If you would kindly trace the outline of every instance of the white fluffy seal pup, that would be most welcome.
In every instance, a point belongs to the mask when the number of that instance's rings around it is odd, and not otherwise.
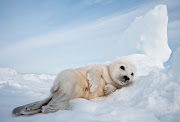
[[[79,98],[92,99],[98,97],[107,95],[124,86],[126,86],[130,84],[135,80],[136,76],[136,67],[129,61],[121,58],[114,61],[112,61],[109,65],[101,64],[96,64],[84,67],[73,69],[64,70],[58,74],[50,91],[51,91],[51,95],[47,98],[41,101],[40,101],[22,106],[16,108],[11,112],[15,115],[29,115],[39,113],[50,113],[55,112],[59,110],[62,110],[67,109],[70,100],[75,98]]]

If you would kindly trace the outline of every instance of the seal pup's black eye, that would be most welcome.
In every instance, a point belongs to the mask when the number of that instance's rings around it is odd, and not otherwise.
[[[120,66],[121,69],[124,70],[125,70],[125,67],[124,66]]]
[[[132,76],[134,76],[134,73],[131,73]]]

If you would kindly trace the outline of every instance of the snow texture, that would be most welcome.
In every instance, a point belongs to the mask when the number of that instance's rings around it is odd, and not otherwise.
[[[119,43],[116,51],[117,54],[123,50],[124,50],[127,55],[136,53],[145,55],[146,57],[150,59],[152,63],[156,64],[159,66],[163,67],[163,63],[167,61],[168,60],[171,53],[171,51],[168,45],[167,32],[167,26],[168,22],[167,9],[166,5],[156,5],[155,8],[146,13],[144,16],[136,17],[136,18],[125,31],[118,42]]]
[[[25,116],[15,117],[10,113],[15,107],[36,101],[43,99],[50,94],[49,90],[52,85],[55,78],[55,75],[18,74],[15,70],[6,68],[0,68],[0,117],[0,122],[19,122],[23,121],[28,122],[36,121],[41,122],[41,121],[45,122],[54,121],[52,122],[61,121],[77,122],[80,121],[108,121],[115,122],[113,121],[124,122],[180,122],[180,75],[179,77],[180,69],[180,47],[173,54],[171,62],[172,62],[172,67],[168,67],[164,68],[162,65],[169,57],[171,52],[167,44],[167,15],[166,6],[162,5],[158,5],[152,10],[143,16],[136,19],[134,23],[132,23],[128,29],[129,34],[125,33],[124,39],[130,40],[137,39],[139,49],[141,54],[134,54],[125,57],[135,63],[138,71],[138,78],[131,86],[116,90],[115,92],[106,97],[103,97],[92,100],[87,100],[79,98],[71,101],[68,110],[61,110],[55,113],[47,114],[39,114],[31,116]],[[156,28],[151,28],[152,23],[155,23]],[[140,30],[144,33],[139,39]],[[146,25],[146,20],[150,23]],[[138,27],[138,31],[134,28]]]

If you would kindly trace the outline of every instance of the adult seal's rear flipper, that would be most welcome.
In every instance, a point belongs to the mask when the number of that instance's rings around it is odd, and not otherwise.
[[[12,114],[17,116],[24,115],[31,115],[39,113],[41,113],[42,107],[42,106],[47,105],[52,98],[52,96],[49,97],[41,101],[39,101],[25,105],[18,107],[15,108],[12,112]]]

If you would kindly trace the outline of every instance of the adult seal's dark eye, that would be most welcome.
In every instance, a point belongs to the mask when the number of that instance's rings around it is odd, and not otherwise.
[[[134,73],[131,73],[132,76],[134,76]]]
[[[120,69],[125,70],[125,67],[124,66],[120,66]]]

